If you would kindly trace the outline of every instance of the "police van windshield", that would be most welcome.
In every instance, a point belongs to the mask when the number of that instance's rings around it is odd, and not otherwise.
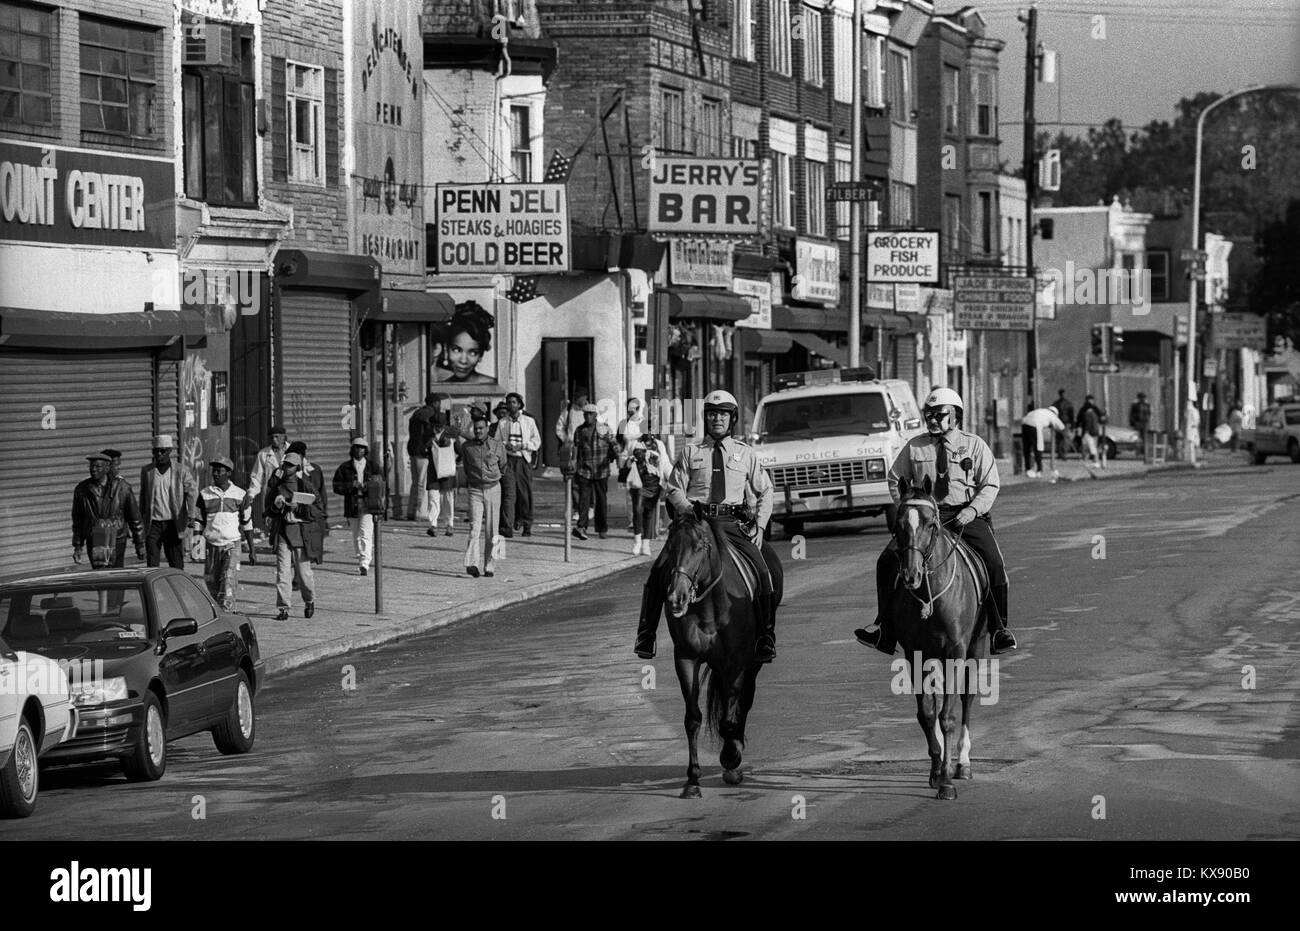
[[[771,400],[765,403],[755,427],[762,441],[769,443],[800,439],[822,438],[847,434],[868,434],[889,432],[890,424],[884,395],[878,391]]]

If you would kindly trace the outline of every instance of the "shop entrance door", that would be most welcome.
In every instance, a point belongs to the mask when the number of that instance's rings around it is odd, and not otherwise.
[[[538,425],[542,434],[544,463],[549,466],[559,466],[559,440],[555,433],[555,424],[579,391],[586,391],[590,400],[595,404],[598,390],[609,390],[609,384],[597,385],[593,383],[593,339],[542,339],[543,391],[541,419]]]

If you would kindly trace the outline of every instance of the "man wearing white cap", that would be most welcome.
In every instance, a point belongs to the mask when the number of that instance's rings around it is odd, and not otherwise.
[[[152,440],[153,462],[141,470],[141,490],[139,501],[144,533],[147,566],[159,567],[161,554],[165,551],[168,565],[181,570],[184,566],[184,551],[183,540],[197,497],[195,484],[172,459],[174,445],[171,435],[157,435]]]
[[[251,506],[245,503],[246,491],[232,483],[233,461],[219,454],[209,461],[213,482],[200,492],[192,528],[203,534],[206,544],[205,579],[210,593],[226,612],[234,609],[237,574],[240,562],[239,549],[243,533],[251,529]]]
[[[360,576],[366,576],[371,565],[374,534],[373,516],[368,506],[367,487],[372,478],[381,478],[381,473],[368,459],[369,444],[363,436],[352,439],[350,450],[350,458],[337,468],[333,478],[333,491],[344,500],[344,514],[351,528]]]

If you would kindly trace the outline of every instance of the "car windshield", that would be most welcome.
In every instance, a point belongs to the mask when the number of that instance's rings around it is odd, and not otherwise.
[[[865,434],[888,432],[890,425],[884,395],[879,392],[857,392],[859,393],[816,396],[774,400],[766,402],[756,424],[756,430],[767,443],[858,433]]]
[[[144,641],[150,634],[140,584],[119,584],[92,587],[29,589],[8,592],[0,597],[0,634],[14,649],[33,650],[38,648],[107,641]]]

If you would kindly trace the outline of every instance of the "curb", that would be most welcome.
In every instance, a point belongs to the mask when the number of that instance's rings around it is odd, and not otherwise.
[[[443,611],[396,622],[382,630],[341,637],[265,659],[264,675],[268,677],[297,669],[328,658],[390,643],[429,632],[472,617],[508,608],[535,598],[582,585],[635,565],[649,565],[644,557],[628,556],[619,561],[583,570],[559,578],[536,583],[512,592]]]

